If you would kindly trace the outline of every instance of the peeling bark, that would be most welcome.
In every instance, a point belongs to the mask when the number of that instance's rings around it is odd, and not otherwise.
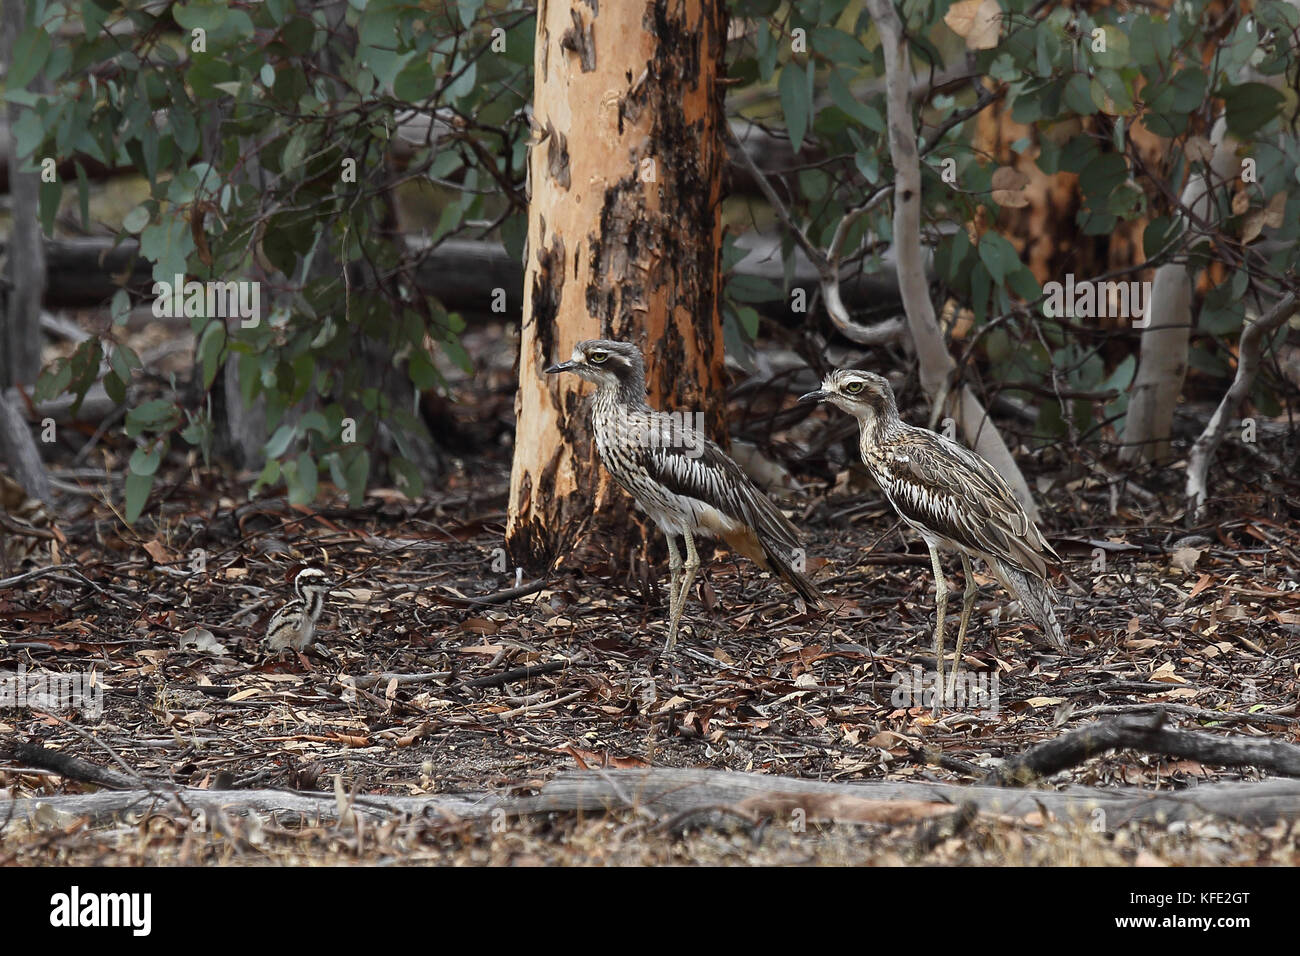
[[[631,0],[618,4],[551,1],[538,8],[534,129],[540,131],[529,159],[532,188],[525,276],[515,454],[506,541],[516,563],[537,570],[554,563],[584,529],[620,528],[615,557],[623,558],[635,537],[626,536],[629,502],[598,465],[586,423],[585,396],[590,388],[573,377],[547,378],[544,368],[568,357],[576,341],[604,336],[634,342],[645,351],[651,403],[661,408],[703,412],[710,436],[725,443],[721,402],[724,380],[720,294],[722,131],[722,73],[726,22],[721,0]]]

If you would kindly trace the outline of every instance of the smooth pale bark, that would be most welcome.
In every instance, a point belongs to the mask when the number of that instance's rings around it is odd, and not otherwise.
[[[40,312],[46,280],[43,238],[38,220],[39,173],[22,171],[23,164],[12,150],[8,157],[11,209],[11,226],[8,244],[8,289],[0,294],[0,389],[34,385],[41,368],[41,342]],[[19,411],[0,398],[0,455],[29,495],[46,502],[52,501],[51,486],[36,444]],[[6,63],[12,62],[13,40],[23,32],[28,5],[14,0],[5,0],[3,15],[3,55]],[[18,108],[11,103],[8,109],[10,122],[17,120]],[[45,85],[38,78],[30,85],[35,90]]]
[[[627,536],[628,499],[600,469],[588,430],[584,397],[591,388],[573,376],[545,376],[545,367],[568,358],[576,342],[598,336],[631,341],[645,351],[651,403],[663,409],[703,413],[707,432],[721,442],[724,359],[720,310],[721,172],[725,159],[721,85],[726,24],[722,0],[633,0],[597,4],[551,0],[538,8],[528,224],[515,448],[506,541],[517,564],[539,569],[552,563],[586,530],[618,528],[610,543],[619,558],[639,536]]]
[[[1038,520],[1038,508],[1016,462],[973,390],[964,385],[956,395],[947,394],[956,365],[947,349],[929,295],[920,231],[921,209],[921,173],[909,93],[912,79],[909,48],[892,0],[867,0],[867,7],[877,27],[885,60],[890,152],[895,172],[893,234],[900,287],[909,326],[918,357],[921,384],[931,401],[948,408],[970,447],[990,462],[1003,477],[1032,519]]]
[[[1155,271],[1141,343],[1138,368],[1133,382],[1120,455],[1122,461],[1166,461],[1171,455],[1172,423],[1186,373],[1192,321],[1192,272],[1182,263],[1167,263]],[[1183,190],[1181,204],[1208,229],[1214,229],[1219,219],[1212,191],[1214,182],[1230,182],[1240,171],[1236,140],[1227,135],[1225,119],[1218,118],[1209,137],[1213,148],[1210,176],[1194,175]]]

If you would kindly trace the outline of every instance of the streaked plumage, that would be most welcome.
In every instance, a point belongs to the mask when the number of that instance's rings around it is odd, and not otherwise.
[[[320,569],[308,567],[303,569],[295,576],[294,585],[296,596],[275,612],[268,624],[265,636],[265,644],[270,651],[278,653],[288,648],[301,651],[310,646],[315,640],[315,626],[322,613],[329,584],[327,575]]]
[[[1061,560],[1036,527],[1001,476],[982,457],[939,434],[904,423],[899,417],[892,389],[884,377],[868,372],[839,369],[826,376],[821,389],[803,396],[801,400],[829,402],[857,417],[860,427],[860,451],[863,461],[900,517],[923,537],[930,551],[936,579],[937,616],[935,638],[940,680],[943,672],[942,637],[947,588],[936,552],[940,545],[959,551],[967,578],[956,656],[947,691],[952,694],[971,607],[976,593],[969,558],[981,557],[1055,648],[1068,654],[1068,645],[1054,612],[1051,588],[1046,579],[1049,563]]]
[[[679,620],[699,563],[693,536],[712,533],[765,568],[772,568],[812,605],[821,607],[822,599],[814,584],[797,569],[803,553],[796,530],[769,498],[757,489],[734,461],[690,424],[685,415],[657,411],[646,404],[644,363],[639,349],[627,343],[604,340],[579,342],[569,361],[552,367],[547,372],[572,371],[599,385],[591,405],[592,432],[604,467],[667,536],[670,559],[670,621],[667,651],[675,644]],[[683,564],[674,539],[683,537],[688,557]]]

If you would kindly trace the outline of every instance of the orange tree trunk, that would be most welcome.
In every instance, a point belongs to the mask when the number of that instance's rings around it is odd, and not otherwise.
[[[587,423],[585,396],[591,387],[570,375],[547,377],[545,367],[568,358],[576,341],[601,337],[633,341],[645,353],[651,403],[660,408],[703,413],[706,429],[716,441],[726,439],[722,426],[724,355],[720,313],[721,175],[724,161],[722,68],[727,21],[722,0],[624,0],[599,4],[585,0],[542,0],[538,7],[528,230],[515,444],[506,543],[516,563],[540,571],[569,549],[582,531],[616,531],[604,539],[621,564],[640,535],[628,535],[629,500],[600,468]]]

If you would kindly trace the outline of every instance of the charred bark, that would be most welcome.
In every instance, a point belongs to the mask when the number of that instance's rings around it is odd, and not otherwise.
[[[720,308],[721,174],[725,160],[721,84],[726,21],[720,0],[648,0],[623,4],[549,3],[538,9],[534,119],[538,137],[530,154],[531,199],[525,279],[516,439],[507,541],[517,563],[539,570],[568,548],[582,528],[626,528],[630,501],[601,471],[587,431],[583,385],[578,380],[548,380],[542,369],[567,356],[579,340],[604,336],[634,342],[646,352],[650,402],[662,408],[702,413],[710,436],[725,443],[722,418],[723,354]],[[611,550],[618,559],[627,555],[629,539],[624,532]]]

